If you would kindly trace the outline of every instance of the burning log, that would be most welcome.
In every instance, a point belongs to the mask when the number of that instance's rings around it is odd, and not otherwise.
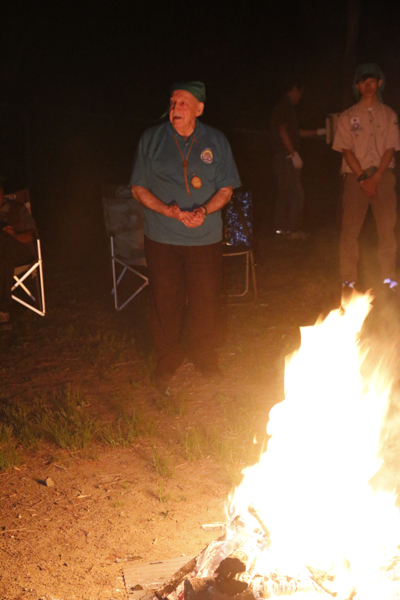
[[[255,600],[251,590],[245,589],[239,592],[232,587],[229,591],[229,589],[221,590],[218,582],[218,578],[206,578],[198,579],[195,578],[191,579],[186,579],[184,583],[184,600],[231,600],[234,595],[235,600]]]
[[[186,576],[194,572],[197,563],[198,557],[194,557],[179,569],[162,587],[157,590],[155,590],[154,594],[158,600],[166,600],[169,595],[177,589],[177,588],[182,582]]]
[[[256,509],[251,503],[248,507],[248,511],[251,515],[255,517],[265,534],[268,545],[271,545],[270,532]]]
[[[313,596],[325,595],[325,591],[311,580],[311,578],[306,578],[302,580],[274,573],[267,577],[257,576],[247,588],[242,591],[236,591],[233,587],[222,590],[217,578],[209,578],[195,579],[197,578],[186,579],[184,583],[184,600],[233,600],[268,600],[276,597],[291,596],[300,592],[310,594]]]
[[[271,573],[269,577],[259,578],[263,581],[258,583],[254,580],[253,584],[256,593],[258,590],[262,591],[262,597],[259,593],[254,596],[259,600],[260,598],[269,599],[278,596],[290,596],[300,592],[310,594],[320,594],[325,592],[319,587],[309,578],[299,579],[287,576],[278,575],[277,573]]]
[[[310,578],[323,590],[329,594],[334,598],[338,596],[338,592],[334,589],[334,585],[335,577],[325,572],[321,571],[309,566],[306,566],[310,573]],[[354,587],[350,587],[346,592],[342,590],[341,597],[345,600],[353,600],[357,594],[357,593]]]
[[[334,577],[329,575],[325,572],[320,571],[310,566],[307,566],[308,571],[309,569],[311,579],[323,590],[329,594],[333,597],[337,597],[337,591],[333,590],[332,582],[334,581]]]
[[[231,539],[220,538],[208,546],[196,557],[187,563],[165,584],[154,593],[157,600],[206,600],[262,600],[266,600],[279,596],[290,596],[302,591],[315,595],[327,592],[333,595],[337,593],[328,590],[321,586],[325,580],[329,580],[329,575],[313,570],[314,579],[310,576],[291,577],[273,572],[260,574],[257,567],[257,562],[262,552],[268,550],[265,538],[253,535],[245,534],[240,521],[235,524],[235,533]]]

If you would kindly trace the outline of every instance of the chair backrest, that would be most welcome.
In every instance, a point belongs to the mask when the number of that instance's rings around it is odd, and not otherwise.
[[[33,234],[35,239],[39,238],[38,230],[32,216],[30,197],[29,189],[28,188],[7,194],[4,195],[4,199],[8,199],[12,202],[17,202],[24,205],[30,216],[26,215],[24,218],[23,224],[26,229],[30,229]],[[18,215],[20,215],[21,211],[15,211],[11,208],[9,213],[10,217],[10,224],[15,227],[15,225],[21,225]],[[12,222],[12,215],[14,215],[15,223]],[[17,227],[15,231],[18,231]]]
[[[238,191],[233,193],[230,201],[225,208],[223,217],[224,225],[224,244],[228,246],[237,247],[246,247],[251,248],[253,241],[253,212],[252,191]]]
[[[133,198],[130,186],[110,186],[103,188],[102,194],[104,218],[106,230],[109,236],[114,238],[115,255],[127,261],[134,261],[144,257],[144,239],[143,226],[144,220],[143,207]]]
[[[30,198],[29,189],[24,189],[9,194],[5,194],[5,198],[16,200],[21,203],[25,205],[31,214],[31,205]]]

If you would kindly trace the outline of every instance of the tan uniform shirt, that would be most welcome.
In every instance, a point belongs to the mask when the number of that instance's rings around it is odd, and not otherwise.
[[[332,147],[335,151],[352,150],[359,162],[363,170],[373,167],[379,167],[382,156],[386,150],[393,148],[400,151],[400,139],[397,115],[391,108],[378,101],[370,110],[360,101],[341,114],[338,120],[338,124]],[[342,166],[342,173],[352,173],[351,169],[343,157]],[[390,163],[389,168],[394,168],[394,158]]]

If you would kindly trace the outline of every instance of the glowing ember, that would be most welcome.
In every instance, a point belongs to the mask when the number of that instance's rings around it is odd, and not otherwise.
[[[228,511],[230,522],[239,516],[247,532],[257,540],[260,550],[255,571],[260,575],[279,573],[295,578],[309,577],[316,570],[330,576],[326,579],[327,591],[340,598],[359,598],[363,600],[385,600],[397,597],[400,582],[390,581],[398,576],[388,565],[397,564],[400,524],[394,496],[386,492],[374,492],[368,482],[380,467],[379,440],[383,419],[386,413],[390,388],[386,373],[368,374],[368,383],[362,378],[361,367],[367,352],[359,344],[359,333],[371,306],[371,296],[353,297],[344,314],[335,310],[323,321],[301,330],[301,349],[287,360],[285,375],[285,400],[271,410],[267,431],[271,438],[258,464],[245,470],[242,482],[231,498]],[[300,593],[303,598],[314,596],[315,591]],[[233,526],[227,537],[233,540],[236,534]]]

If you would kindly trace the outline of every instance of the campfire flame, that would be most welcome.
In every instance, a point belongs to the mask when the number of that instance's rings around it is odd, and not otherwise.
[[[393,583],[383,574],[397,556],[400,539],[400,518],[393,493],[372,490],[370,481],[383,462],[379,455],[382,424],[387,411],[391,382],[386,372],[363,373],[362,367],[368,351],[360,342],[360,330],[371,308],[372,297],[367,294],[354,296],[345,311],[335,310],[314,326],[301,328],[301,346],[298,352],[287,359],[285,373],[285,399],[270,410],[267,432],[270,437],[267,449],[257,464],[244,470],[243,480],[229,500],[228,515],[231,524],[238,515],[248,530],[268,541],[258,560],[257,569],[269,573],[274,570],[292,576],[313,569],[333,575],[335,592],[331,594],[341,598],[355,597],[364,600],[393,599]]]

